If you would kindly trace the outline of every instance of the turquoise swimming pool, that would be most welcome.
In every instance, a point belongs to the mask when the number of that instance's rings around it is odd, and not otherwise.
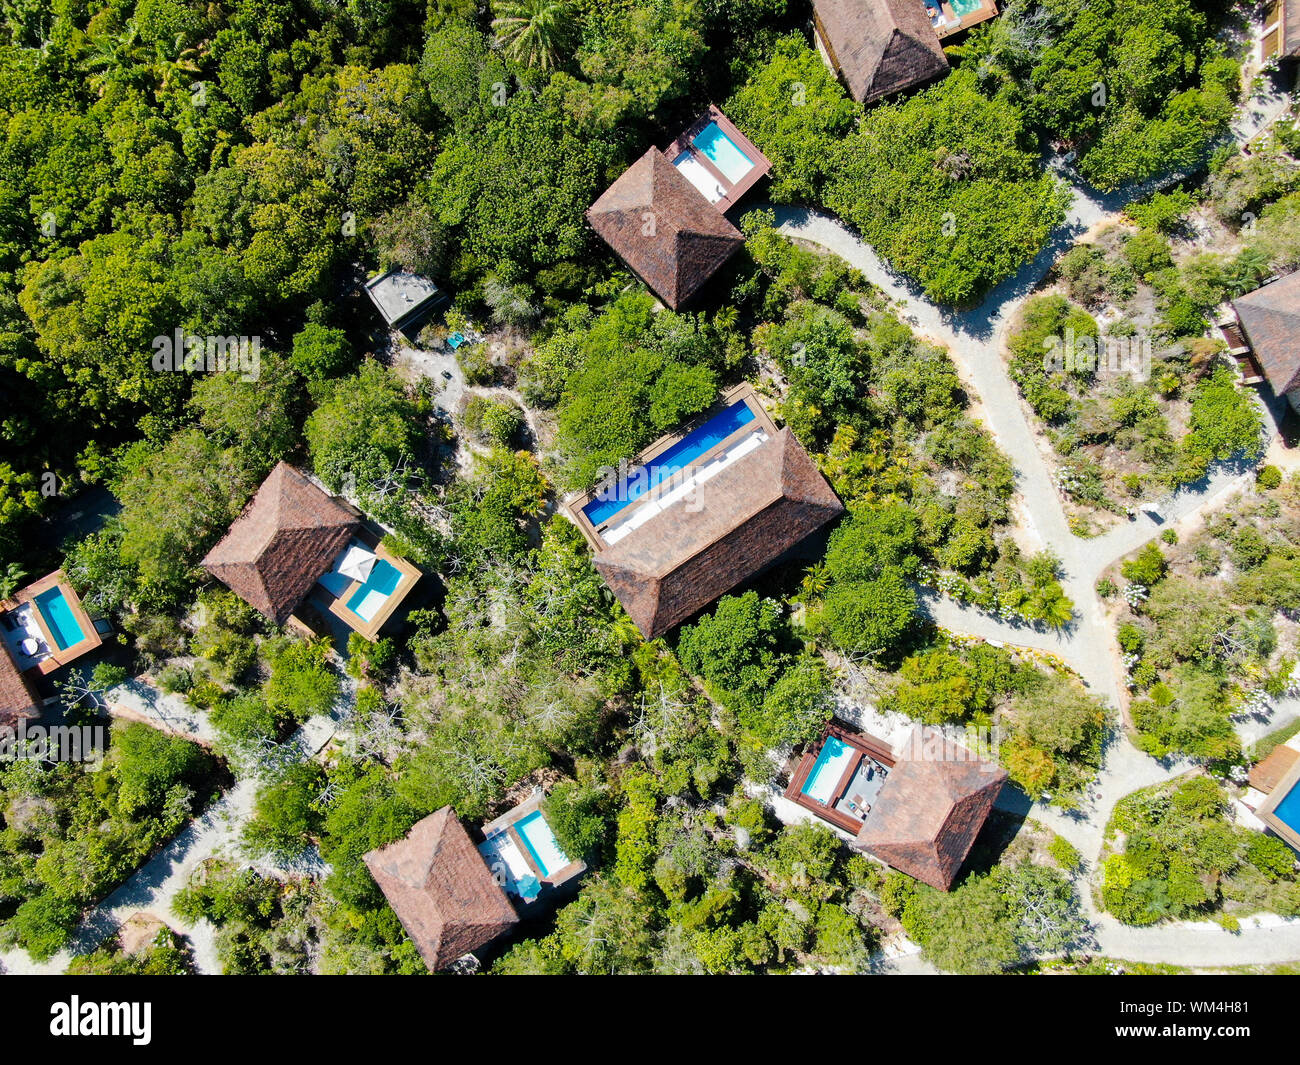
[[[1295,784],[1274,809],[1273,814],[1296,833],[1300,834],[1300,784]]]
[[[828,736],[801,790],[803,794],[818,802],[829,805],[836,797],[836,787],[847,769],[857,756],[857,752],[853,747],[834,736]]]
[[[533,812],[514,824],[514,828],[524,842],[533,861],[546,877],[551,877],[570,864],[570,859],[564,854],[540,810]]]
[[[66,650],[85,639],[86,635],[62,590],[56,586],[35,596],[35,603],[52,635],[59,650]]]
[[[693,145],[711,161],[732,184],[736,184],[754,167],[754,163],[726,134],[716,122],[710,122],[693,140]]]
[[[754,411],[742,400],[732,405],[693,431],[644,466],[635,469],[617,483],[601,492],[582,511],[594,526],[599,526],[641,496],[704,454],[732,433],[755,419]]]
[[[373,619],[395,589],[401,578],[401,571],[385,560],[381,558],[376,560],[369,576],[348,601],[347,607],[368,623]]]

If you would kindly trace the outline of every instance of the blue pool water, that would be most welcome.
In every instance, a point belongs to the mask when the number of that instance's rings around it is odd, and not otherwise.
[[[571,862],[560,848],[549,826],[540,811],[535,811],[515,823],[514,827],[525,844],[530,856],[546,877],[551,877]]]
[[[740,181],[754,166],[753,162],[723,131],[716,122],[712,122],[693,139],[693,143],[709,160],[713,162],[728,180],[734,184]]]
[[[82,641],[86,636],[61,589],[56,586],[35,596],[35,603],[52,634],[59,650],[64,650]]]
[[[738,401],[703,424],[654,459],[646,466],[629,471],[628,476],[601,492],[583,508],[583,513],[597,528],[629,504],[698,458],[739,428],[754,420],[755,414],[744,401]]]
[[[371,621],[382,605],[392,593],[400,580],[401,572],[384,559],[377,559],[367,579],[357,590],[347,604],[350,609],[365,621]]]
[[[1300,833],[1300,784],[1293,786],[1286,796],[1278,803],[1273,812],[1275,816],[1294,831]]]
[[[855,749],[834,736],[829,736],[824,744],[820,753],[801,790],[804,795],[824,804],[830,804],[835,797],[836,786],[856,754]]]

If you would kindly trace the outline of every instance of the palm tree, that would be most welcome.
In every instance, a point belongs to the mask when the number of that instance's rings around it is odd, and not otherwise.
[[[1041,607],[1041,618],[1051,629],[1058,630],[1069,625],[1073,618],[1073,605],[1070,599],[1058,591],[1053,594],[1044,597]]]
[[[576,13],[571,0],[493,0],[494,16],[492,26],[498,41],[511,59],[544,70],[551,70],[558,66],[566,49],[572,44],[577,32]]]
[[[828,586],[828,576],[824,563],[818,562],[809,567],[804,576],[801,583],[801,598],[807,601],[816,600],[824,594]]]

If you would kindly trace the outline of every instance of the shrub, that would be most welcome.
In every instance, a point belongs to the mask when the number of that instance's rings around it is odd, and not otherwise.
[[[1270,464],[1260,468],[1256,475],[1256,483],[1259,490],[1268,491],[1278,488],[1282,482],[1282,473],[1278,467]]]
[[[1049,853],[1061,868],[1069,872],[1077,870],[1082,864],[1082,855],[1068,840],[1059,835],[1054,835],[1048,847]]]

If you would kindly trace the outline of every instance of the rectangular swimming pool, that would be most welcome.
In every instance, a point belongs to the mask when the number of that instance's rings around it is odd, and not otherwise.
[[[350,610],[367,622],[372,620],[395,589],[401,578],[401,572],[384,559],[380,558],[376,560],[367,579],[352,596],[347,605]]]
[[[1300,782],[1292,787],[1288,793],[1277,805],[1273,810],[1273,814],[1296,833],[1300,834]]]
[[[693,144],[712,162],[733,185],[737,183],[754,168],[754,163],[726,134],[716,122],[710,122],[693,140]]]
[[[855,748],[834,736],[829,736],[826,741],[801,790],[809,798],[829,806],[836,797],[836,789],[839,781],[859,753]]]
[[[86,636],[64,593],[59,587],[55,586],[35,596],[35,603],[42,617],[53,636],[59,650],[64,650],[84,640]]]
[[[530,856],[545,876],[550,877],[571,863],[561,849],[540,810],[536,810],[515,823],[514,827],[526,845]]]
[[[649,490],[654,488],[711,449],[732,433],[755,420],[755,413],[742,399],[716,415],[645,465],[630,471],[626,477],[601,492],[582,509],[584,514],[597,528]]]

